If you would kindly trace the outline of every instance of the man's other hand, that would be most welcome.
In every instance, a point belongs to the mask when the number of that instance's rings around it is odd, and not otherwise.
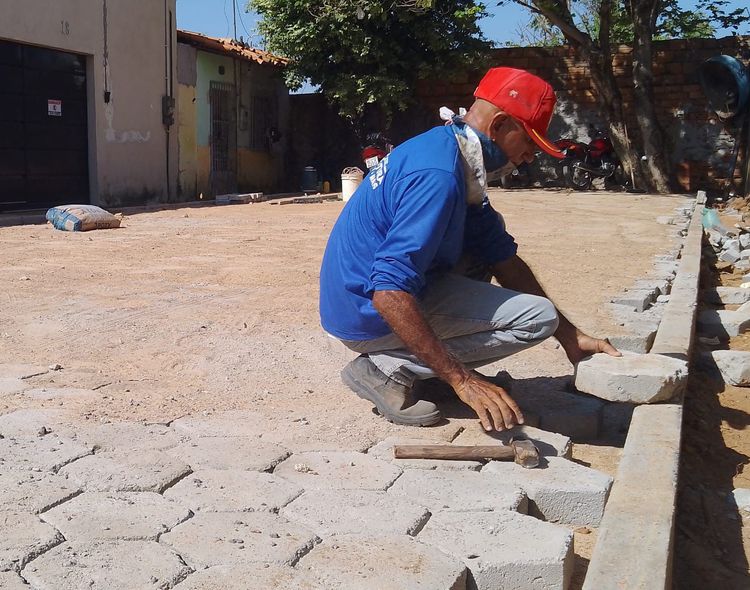
[[[504,389],[474,375],[471,375],[454,388],[459,398],[476,412],[483,427],[487,431],[495,430],[500,431],[512,428],[517,424],[523,424],[524,420],[523,414],[517,404]]]
[[[591,337],[577,330],[576,338],[573,344],[565,347],[565,351],[570,362],[574,365],[584,358],[597,353],[605,353],[615,357],[620,357],[623,355],[606,339],[599,339]]]

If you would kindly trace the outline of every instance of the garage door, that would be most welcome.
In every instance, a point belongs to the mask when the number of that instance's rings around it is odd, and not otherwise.
[[[85,57],[74,54],[8,42],[0,41],[0,145],[0,212],[47,208],[56,204],[89,202],[86,86]]]

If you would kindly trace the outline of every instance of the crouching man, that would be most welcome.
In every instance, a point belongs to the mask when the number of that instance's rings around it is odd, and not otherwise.
[[[397,424],[430,425],[441,419],[439,409],[430,401],[413,399],[414,380],[438,377],[453,387],[459,398],[473,409],[486,430],[503,430],[524,422],[521,411],[506,391],[471,370],[496,361],[556,336],[572,363],[598,351],[620,356],[606,340],[589,337],[574,326],[553,306],[529,267],[522,260],[501,216],[491,207],[486,194],[487,173],[506,171],[523,162],[531,162],[538,147],[557,158],[562,155],[545,136],[556,100],[550,85],[521,69],[493,68],[485,75],[475,92],[475,101],[466,116],[426,132],[400,145],[373,169],[344,208],[331,233],[322,264],[320,282],[320,312],[323,329],[360,354],[340,373],[345,384],[361,397],[370,401],[385,418]],[[501,286],[488,282],[493,276]]]

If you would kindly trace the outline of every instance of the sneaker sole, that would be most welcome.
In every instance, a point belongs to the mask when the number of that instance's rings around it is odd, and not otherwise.
[[[371,392],[371,390],[352,377],[345,368],[341,373],[342,380],[357,396],[374,404],[379,413],[388,421],[395,424],[414,426],[429,426],[434,424],[442,418],[439,410],[427,415],[419,416],[405,416],[393,411],[384,401],[381,397]]]

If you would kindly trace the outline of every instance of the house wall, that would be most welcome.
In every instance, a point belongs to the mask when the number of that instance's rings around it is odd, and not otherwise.
[[[179,140],[180,198],[185,200],[214,197],[211,183],[210,138],[211,130],[210,89],[212,81],[234,84],[238,97],[237,138],[237,191],[242,192],[276,192],[287,190],[285,173],[289,118],[289,94],[277,68],[198,49],[179,42]],[[266,97],[277,113],[277,125],[282,135],[281,141],[260,149],[251,145],[249,120],[253,97]],[[224,73],[219,73],[222,66]]]
[[[175,128],[167,132],[162,122],[162,97],[169,92],[170,80],[175,85],[176,62],[168,57],[176,51],[175,0],[154,0],[150,2],[134,2],[128,0],[25,0],[0,0],[0,39],[62,50],[87,56],[87,62],[90,194],[92,203],[106,207],[172,200],[176,196],[177,178],[177,142]],[[111,93],[109,102],[105,102],[105,88]],[[105,61],[105,38],[107,57]]]

